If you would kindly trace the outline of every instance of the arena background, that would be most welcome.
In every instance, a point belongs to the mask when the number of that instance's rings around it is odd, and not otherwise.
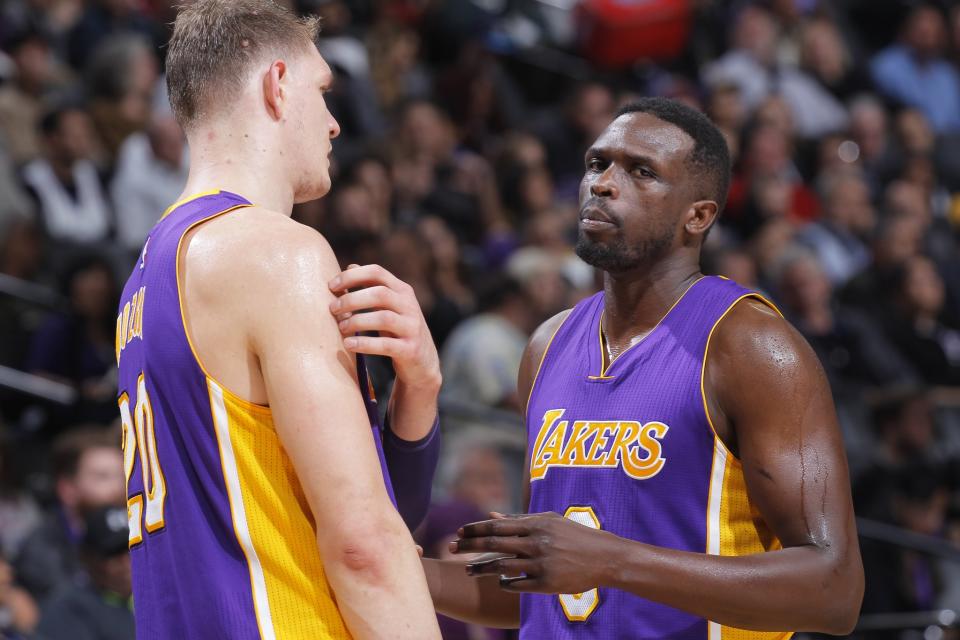
[[[492,510],[517,511],[524,440],[514,381],[525,339],[539,323],[597,289],[597,276],[572,253],[584,151],[622,103],[647,94],[678,98],[707,112],[725,134],[736,162],[729,203],[707,246],[703,269],[765,292],[812,343],[831,381],[847,445],[868,587],[857,637],[938,639],[957,636],[960,601],[960,23],[960,5],[871,0],[734,2],[688,0],[304,0],[292,8],[324,16],[321,50],[337,77],[328,101],[343,130],[334,145],[334,189],[326,198],[295,208],[294,217],[328,237],[343,264],[379,262],[413,285],[441,353],[445,381],[441,412],[445,446],[429,520],[416,534],[429,555],[439,553],[456,526]],[[185,142],[170,113],[162,83],[164,47],[176,9],[163,0],[5,0],[0,6],[0,620],[3,638],[132,638],[128,570],[108,506],[123,500],[113,349],[117,294],[151,225],[180,192],[188,170]],[[445,638],[505,638],[513,636],[445,623]],[[389,394],[390,363],[373,364],[378,395]]]

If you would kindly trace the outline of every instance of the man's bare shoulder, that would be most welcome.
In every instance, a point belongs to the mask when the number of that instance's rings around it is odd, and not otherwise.
[[[340,271],[339,266],[330,245],[320,233],[281,214],[261,207],[247,207],[201,225],[190,240],[185,258],[190,276],[199,286],[208,285],[242,290],[251,295],[265,294],[272,298],[288,289],[296,288],[303,292],[305,287],[313,293],[328,293],[326,283]]]
[[[709,365],[724,379],[757,382],[764,379],[770,384],[822,375],[822,369],[814,352],[800,332],[770,306],[755,298],[747,298],[737,303],[717,327],[711,340]]]
[[[741,359],[753,365],[763,364],[789,366],[794,361],[801,351],[805,352],[809,347],[800,332],[770,306],[755,298],[746,298],[735,305],[717,327],[710,345],[711,357],[714,350],[736,355]]]

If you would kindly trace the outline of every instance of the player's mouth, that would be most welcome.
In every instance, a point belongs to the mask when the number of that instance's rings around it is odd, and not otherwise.
[[[580,211],[580,219],[579,224],[581,229],[589,231],[598,231],[610,229],[619,226],[611,215],[601,206],[590,204],[586,204]]]

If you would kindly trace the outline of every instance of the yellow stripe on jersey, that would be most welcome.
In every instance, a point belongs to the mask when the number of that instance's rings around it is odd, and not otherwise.
[[[715,438],[714,454],[708,504],[707,537],[707,553],[724,556],[742,556],[781,549],[782,545],[762,519],[761,515],[749,498],[741,463],[728,451],[719,438]],[[713,622],[708,622],[708,640],[785,640],[792,636],[792,632],[764,632],[740,629],[726,626]]]
[[[714,324],[708,336],[701,372],[701,393],[704,411],[710,427],[714,434],[714,453],[710,479],[707,515],[707,554],[726,556],[742,556],[781,549],[782,545],[763,520],[755,505],[750,501],[741,462],[728,450],[716,433],[709,411],[704,386],[704,376],[710,340],[717,326],[739,301],[745,298],[755,298],[769,306],[782,316],[776,306],[759,294],[748,293],[734,301]],[[764,632],[740,629],[726,626],[710,621],[708,625],[708,640],[785,640],[793,636],[792,632]]]
[[[351,637],[336,605],[334,593],[326,577],[317,547],[316,532],[310,509],[292,464],[283,449],[274,429],[271,411],[236,396],[208,377],[208,386],[236,535],[247,559],[260,634],[264,640],[306,638],[325,640],[347,639]]]

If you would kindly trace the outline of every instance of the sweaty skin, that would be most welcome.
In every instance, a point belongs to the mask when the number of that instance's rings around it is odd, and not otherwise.
[[[747,299],[737,303],[713,332],[703,382],[710,416],[720,439],[742,461],[749,497],[784,549],[741,557],[724,557],[655,547],[578,524],[555,513],[505,516],[463,526],[450,550],[457,553],[490,552],[497,555],[469,562],[465,572],[477,577],[472,585],[453,563],[424,562],[437,610],[462,619],[505,627],[519,626],[518,595],[512,601],[506,593],[580,593],[598,586],[621,589],[728,626],[768,631],[797,630],[844,634],[853,629],[862,597],[863,578],[845,458],[830,391],[822,367],[804,339],[783,319],[763,303]],[[618,117],[587,154],[587,170],[581,189],[581,217],[609,219],[609,224],[581,223],[581,230],[604,265],[604,332],[615,355],[647,334],[699,274],[699,255],[702,239],[717,215],[717,202],[704,200],[685,160],[694,142],[681,130],[644,112]],[[569,311],[546,321],[530,338],[517,381],[521,398],[528,398],[541,358],[552,336]],[[602,252],[617,245],[626,251],[641,247],[631,260],[614,260]]]
[[[221,189],[241,194],[259,206],[243,208],[205,222],[184,236],[179,267],[186,328],[202,362],[213,377],[246,401],[271,407],[276,431],[304,491],[316,528],[316,543],[338,607],[351,634],[357,638],[439,638],[439,631],[413,540],[387,493],[356,373],[356,353],[383,353],[393,358],[398,375],[398,392],[390,401],[395,435],[414,441],[426,436],[434,420],[440,379],[435,350],[411,289],[379,267],[357,268],[343,275],[329,245],[319,233],[290,219],[292,204],[323,196],[330,188],[327,155],[340,127],[327,110],[323,96],[332,81],[332,72],[312,45],[302,54],[264,62],[227,110],[188,130],[192,167],[185,194]],[[379,329],[373,313],[340,327],[333,310],[350,312],[356,299],[374,297],[372,306],[390,314],[397,327],[389,345],[346,342],[340,330]]]

